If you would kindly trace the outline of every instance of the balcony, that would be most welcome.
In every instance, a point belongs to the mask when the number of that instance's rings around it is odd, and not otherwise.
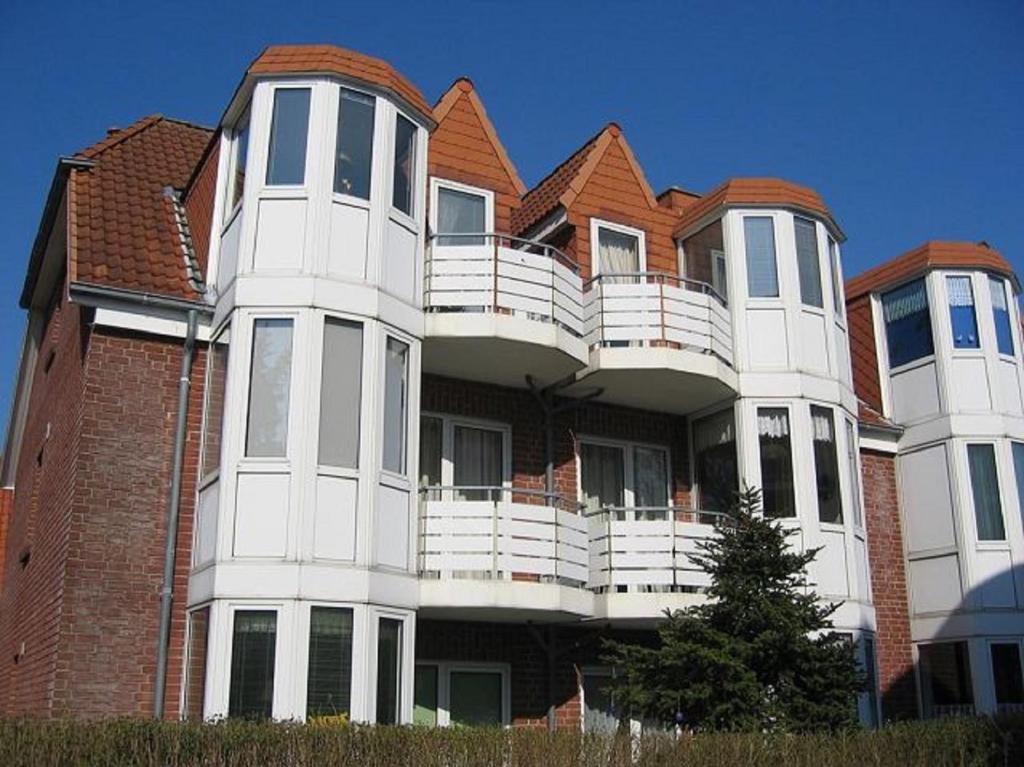
[[[688,413],[735,396],[738,381],[733,366],[733,344],[730,314],[723,300],[709,284],[661,273],[637,272],[633,273],[598,275],[586,283],[583,302],[584,336],[589,352],[588,368],[577,375],[579,387],[603,389],[602,400],[628,406],[665,412]],[[644,371],[643,386],[637,386],[637,370]]]
[[[420,537],[421,615],[501,620],[551,619],[590,616],[594,598],[586,588],[589,577],[587,523],[576,503],[535,490],[504,487],[463,486],[426,488],[421,491]]]
[[[423,365],[426,372],[505,385],[521,386],[527,373],[543,380],[560,380],[585,366],[588,358],[586,342],[582,339],[584,324],[582,282],[576,262],[550,245],[494,233],[434,235],[428,242],[424,283],[424,309],[426,313]]]

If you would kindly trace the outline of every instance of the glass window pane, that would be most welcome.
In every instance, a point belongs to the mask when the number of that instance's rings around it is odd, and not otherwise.
[[[954,348],[978,348],[979,343],[975,309],[970,277],[960,276],[956,277],[947,277],[947,289]]]
[[[374,97],[341,88],[339,102],[333,191],[367,200],[370,196],[375,102]]]
[[[440,187],[438,193],[437,227],[439,235],[470,234],[480,234],[486,232],[486,199],[481,195]],[[437,241],[438,245],[446,246],[473,245],[483,245],[485,238],[481,237],[451,236],[438,236]]]
[[[1024,443],[1015,442],[1011,443],[1018,500],[1018,508],[1024,520]]]
[[[450,675],[450,716],[452,724],[471,726],[499,726],[503,724],[502,709],[502,676],[499,672],[479,671],[452,671]]]
[[[276,644],[276,612],[272,610],[239,610],[234,613],[234,618],[228,715],[232,717],[255,718],[269,718],[272,714]]]
[[[796,247],[802,303],[817,307],[823,307],[820,266],[816,228],[816,224],[812,221],[795,216],[794,220]]]
[[[851,493],[853,506],[854,524],[858,526],[863,526],[863,518],[861,504],[861,479],[858,461],[855,433],[855,428],[852,422],[846,421],[846,428],[848,465],[851,487]]]
[[[1005,531],[1003,521],[994,446],[990,444],[967,445],[968,459],[977,531],[979,540],[1005,540]]]
[[[738,463],[733,409],[728,409],[697,421],[693,425],[693,438],[697,487],[699,495],[699,509],[726,512],[733,506],[738,488]]]
[[[230,334],[230,330],[225,330],[211,343],[208,352],[208,368],[206,376],[206,389],[204,395],[204,427],[201,477],[205,477],[218,470],[220,466],[221,444],[223,428],[224,404],[227,380],[227,369]]]
[[[996,331],[997,345],[999,353],[1010,355],[1014,354],[1014,348],[1011,325],[1010,311],[1005,284],[1004,280],[989,276],[989,283],[994,322]]]
[[[414,709],[413,724],[427,726],[437,726],[438,690],[438,667],[433,665],[417,665],[415,670],[414,691]]]
[[[328,317],[324,325],[319,431],[319,464],[358,469],[362,366],[362,324]]]
[[[841,318],[844,314],[844,308],[842,298],[842,276],[839,258],[838,245],[832,237],[828,237],[829,258],[832,280],[832,286],[833,306],[836,317]]]
[[[638,447],[634,451],[634,505],[641,508],[649,507],[658,509],[669,506],[668,489],[667,457],[664,450]]]
[[[584,700],[583,723],[583,730],[587,733],[614,733],[617,729],[619,723],[611,689],[612,678],[611,674],[585,673],[583,679],[583,696]]]
[[[501,431],[461,426],[455,426],[453,432],[453,480],[457,487],[468,488],[481,487],[494,488],[502,485],[504,476],[503,463],[503,435]],[[500,492],[481,489],[462,489],[456,491],[456,496],[462,500],[500,500]]]
[[[779,292],[774,233],[774,223],[772,217],[744,217],[744,223],[748,292],[750,297],[777,297]]]
[[[1024,704],[1024,680],[1022,674],[1020,647],[1019,643],[995,643],[990,646],[993,676],[995,685],[996,701],[998,705]]]
[[[882,295],[881,299],[886,332],[890,369],[933,354],[934,350],[930,320],[928,299],[925,283],[922,278]]]
[[[922,690],[926,716],[934,716],[943,714],[941,707],[953,706],[958,707],[971,707],[973,703],[970,666],[965,642],[947,642],[923,645],[919,646],[919,654]]]
[[[310,103],[310,89],[280,88],[275,91],[266,180],[267,185],[300,185],[304,183]]]
[[[624,506],[624,458],[622,449],[617,447],[587,443],[582,443],[580,451],[581,473],[581,484],[584,502],[587,509],[593,511],[606,506],[619,507]]]
[[[598,258],[597,271],[601,274],[631,274],[641,271],[640,263],[639,240],[636,236],[602,227],[598,227]]]
[[[389,471],[401,474],[405,472],[406,456],[408,377],[408,345],[388,336],[386,345],[385,363],[384,418],[383,453],[383,468]]]
[[[381,617],[378,628],[377,655],[377,682],[376,723],[381,724],[397,724],[400,719],[401,653],[402,639],[402,620]]]
[[[784,408],[758,408],[759,443],[763,507],[764,514],[769,517],[792,517],[796,515],[793,479],[793,470],[788,411]]]
[[[398,115],[395,132],[395,151],[393,173],[393,196],[392,203],[394,207],[409,215],[413,212],[415,166],[415,152],[416,126],[405,117]]]
[[[420,424],[420,487],[439,487],[442,483],[443,420],[439,418],[430,416],[422,416]],[[439,500],[435,492],[427,496],[428,500]]]
[[[343,715],[350,714],[352,667],[353,611],[347,608],[311,607],[310,619],[307,686],[307,717]]]
[[[843,520],[833,410],[813,405],[810,409],[812,422],[813,442],[819,522],[841,524]]]
[[[227,212],[228,216],[241,201],[244,193],[248,147],[250,128],[250,118],[248,108],[245,113],[239,120],[235,129],[233,144],[233,155],[232,159],[233,175],[231,182],[232,192],[230,208]]]
[[[285,457],[287,448],[292,348],[292,319],[258,319],[254,322],[246,446],[246,455],[252,457]]]
[[[184,708],[184,718],[193,721],[203,720],[208,640],[209,618],[209,607],[204,607],[188,614],[188,641]]]

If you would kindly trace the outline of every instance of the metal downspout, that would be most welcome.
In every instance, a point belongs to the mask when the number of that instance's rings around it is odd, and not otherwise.
[[[163,719],[170,634],[176,547],[187,422],[188,406],[197,324],[197,310],[191,309],[187,316],[187,329],[184,344],[178,390],[178,401],[171,482],[168,495],[167,516],[167,527],[164,556],[163,579],[160,595],[160,616],[153,707],[153,716],[157,719]]]

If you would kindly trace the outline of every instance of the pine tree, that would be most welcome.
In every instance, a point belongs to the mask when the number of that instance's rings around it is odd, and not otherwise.
[[[606,640],[604,660],[618,670],[613,686],[617,707],[637,718],[667,722],[682,720],[688,728],[705,729],[805,731],[845,729],[857,725],[856,694],[863,686],[851,642],[832,631],[831,617],[839,604],[823,604],[807,586],[805,571],[819,550],[797,551],[791,547],[779,522],[760,516],[760,491],[748,489],[739,494],[728,523],[721,526],[718,535],[699,545],[701,553],[692,557],[712,577],[705,604],[668,614],[658,630],[658,646],[654,648]]]

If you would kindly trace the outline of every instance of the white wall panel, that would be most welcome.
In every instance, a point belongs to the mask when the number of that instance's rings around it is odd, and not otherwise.
[[[799,321],[799,341],[800,345],[799,356],[801,369],[821,373],[828,373],[828,346],[826,340],[826,319],[824,315],[811,312],[801,311]]]
[[[420,297],[416,294],[416,235],[404,226],[389,218],[387,223],[383,264],[382,284],[387,291],[411,303],[420,304]]]
[[[254,261],[254,270],[298,270],[302,268],[305,234],[305,221],[307,204],[305,200],[288,200],[264,199],[259,202]]]
[[[909,573],[912,609],[915,614],[950,611],[961,605],[962,595],[958,558],[955,553],[944,556],[918,560],[909,562]]]
[[[380,564],[404,569],[408,568],[409,546],[409,491],[385,485],[379,485],[377,502],[374,534],[376,542],[376,561]]]
[[[823,595],[836,596],[848,596],[850,592],[848,580],[847,553],[844,533],[833,531],[821,531],[823,549],[819,554],[813,565],[817,575],[817,592]]]
[[[952,387],[954,400],[953,410],[963,412],[987,411],[991,409],[992,403],[986,365],[984,358],[976,357],[954,357],[951,362]]]
[[[986,608],[1012,608],[1016,606],[1016,599],[1011,554],[1009,550],[979,550],[975,553],[973,580],[973,589],[980,598],[980,606]]]
[[[215,555],[215,551],[220,484],[217,480],[207,485],[199,494],[197,507],[196,538],[194,564],[199,565],[212,561]]]
[[[748,309],[746,313],[750,364],[751,368],[774,369],[785,368],[788,364],[787,341],[785,309]]]
[[[906,545],[909,552],[928,550],[956,545],[953,521],[953,509],[945,445],[938,445],[901,456],[899,460],[901,502],[906,522]]]
[[[893,418],[896,422],[905,423],[939,413],[939,399],[935,363],[928,363],[896,374],[891,377],[891,396],[893,407]]]
[[[283,557],[286,551],[287,528],[289,512],[289,494],[290,476],[285,473],[238,473],[237,480],[236,509],[233,554],[238,557]]]
[[[317,494],[314,524],[314,556],[320,558],[352,561],[355,557],[355,542],[358,481],[352,477],[317,476]]]
[[[333,201],[331,208],[329,249],[327,270],[329,274],[352,279],[364,279],[366,272],[369,211],[364,208]]]
[[[1015,415],[1024,415],[1024,407],[1022,407],[1021,390],[1018,367],[1015,362],[1000,360],[997,367],[998,385],[1000,408],[1002,412]]]

